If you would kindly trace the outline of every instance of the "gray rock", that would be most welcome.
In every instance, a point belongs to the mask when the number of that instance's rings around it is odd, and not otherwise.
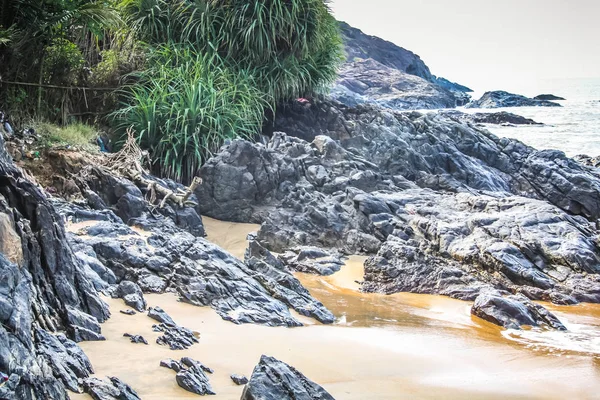
[[[217,394],[213,390],[209,382],[209,379],[201,367],[201,363],[190,359],[186,358],[188,368],[180,370],[176,375],[176,380],[179,386],[185,390],[200,395],[213,395]],[[184,363],[184,359],[182,359],[182,363]]]
[[[44,194],[15,167],[5,149],[2,137],[0,137],[0,213],[3,245],[11,241],[22,250],[16,253],[0,254],[0,370],[9,376],[9,380],[0,388],[0,397],[11,399],[67,399],[66,387],[79,393],[79,379],[87,377],[93,372],[89,361],[72,339],[100,338],[98,323],[106,320],[109,315],[108,307],[100,298],[85,269],[68,244],[62,219]],[[59,331],[66,332],[69,338],[63,335],[53,335]],[[19,264],[9,261],[6,256]]]
[[[453,110],[451,111],[443,111],[443,115],[461,122],[471,122],[477,124],[513,125],[544,125],[531,119],[518,115],[504,111],[500,112],[495,112],[475,113],[473,114],[460,112],[460,111]]]
[[[367,103],[371,103],[395,110],[428,109],[451,108],[465,104],[465,100],[458,98],[454,92],[425,79],[385,65],[371,58],[365,58],[346,63],[341,67],[336,86],[331,93],[332,97],[344,104],[351,106]]]
[[[161,360],[160,365],[160,366],[166,368],[174,370],[172,371],[178,372],[182,370],[183,368],[183,364],[178,361],[171,359],[164,359],[166,360]]]
[[[162,346],[168,346],[172,350],[183,350],[187,349],[196,343],[198,343],[196,336],[191,330],[177,325],[160,324],[158,325],[153,325],[153,330],[157,332],[163,332],[163,334],[156,339],[156,343]]]
[[[129,281],[124,280],[120,282],[115,293],[115,297],[122,298],[126,305],[133,308],[139,312],[143,312],[146,310],[147,304],[143,296],[142,290],[136,283]]]
[[[508,296],[504,297],[495,293],[483,293],[477,297],[471,310],[472,314],[495,324],[511,329],[521,329],[521,326],[544,326],[559,330],[566,330],[566,327],[560,322],[556,316],[543,307],[537,304],[532,302],[524,296]]]
[[[238,386],[247,384],[249,382],[248,378],[242,375],[236,374],[232,374],[230,377],[235,384],[238,385]]]
[[[241,400],[333,400],[333,397],[319,385],[313,382],[294,368],[283,362],[271,357],[263,355],[254,370],[251,377],[242,394]]]
[[[150,307],[148,310],[148,316],[153,319],[161,323],[163,323],[167,325],[175,326],[177,325],[171,317],[161,308],[157,306],[158,307]]]
[[[133,389],[116,377],[109,377],[108,381],[92,377],[84,380],[83,385],[85,392],[89,394],[94,400],[142,400]]]
[[[187,367],[190,368],[196,367],[207,373],[212,374],[214,373],[214,370],[206,366],[200,362],[196,360],[192,359],[188,357],[184,357],[181,359],[181,363]]]
[[[128,333],[124,333],[123,336],[129,338],[131,343],[138,344],[143,344],[148,345],[148,343],[146,339],[143,336],[139,335],[132,335]]]
[[[314,274],[326,276],[338,272],[345,263],[342,258],[341,254],[324,250],[316,247],[299,247],[279,255],[279,259],[290,269],[294,271]]]
[[[255,239],[265,248],[255,262],[245,261],[264,276],[289,268],[265,255],[268,250],[284,254],[283,260],[295,258],[284,253],[292,248],[312,246],[324,249],[337,249],[346,254],[377,254],[367,262],[362,290],[389,293],[405,291],[446,295],[465,300],[475,300],[480,293],[493,289],[505,294],[521,294],[532,300],[543,300],[563,304],[582,302],[600,302],[600,252],[596,242],[596,220],[600,215],[600,174],[555,151],[537,151],[515,140],[498,138],[484,130],[447,115],[391,112],[368,106],[348,108],[333,101],[314,101],[309,108],[287,108],[275,119],[275,128],[285,130],[313,142],[276,132],[265,145],[238,140],[232,142],[202,168],[204,182],[197,193],[203,213],[216,218],[263,223]],[[329,173],[328,183],[315,182],[307,168],[318,171],[320,166]],[[227,180],[240,186],[223,185],[222,171],[227,171]],[[247,193],[252,196],[241,198],[236,193]]]
[[[561,97],[551,94],[540,94],[542,95],[535,96],[534,99],[536,100],[553,101],[557,101],[566,100],[565,98]]]

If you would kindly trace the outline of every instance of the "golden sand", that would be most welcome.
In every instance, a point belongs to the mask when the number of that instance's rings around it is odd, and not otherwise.
[[[573,341],[569,336],[548,337],[544,332],[532,332],[545,340],[521,337],[471,316],[469,303],[438,296],[399,294],[390,296],[359,293],[356,281],[362,280],[364,257],[351,257],[339,273],[329,277],[296,274],[304,285],[338,317],[338,323],[326,326],[310,320],[310,325],[302,328],[274,328],[252,325],[237,325],[224,321],[210,308],[200,308],[178,302],[173,295],[146,295],[148,305],[162,307],[181,325],[200,332],[200,343],[185,351],[172,351],[155,343],[158,334],[150,330],[154,321],[145,315],[126,316],[118,312],[125,307],[121,300],[106,299],[114,316],[102,326],[107,341],[80,343],[96,369],[97,377],[117,376],[132,386],[143,399],[190,399],[199,397],[178,388],[173,371],[158,366],[161,359],[189,356],[216,370],[209,380],[217,394],[214,399],[239,399],[243,388],[234,385],[228,376],[233,373],[244,374],[249,377],[261,354],[274,356],[292,365],[325,388],[337,399],[591,399],[598,398],[600,391],[600,363],[594,354],[560,345],[561,341]],[[209,240],[225,248],[238,257],[243,257],[247,234],[258,229],[256,225],[223,223],[204,218]],[[588,333],[600,337],[600,306],[583,305],[574,307],[551,307],[577,333],[588,332],[579,338],[585,342]],[[124,332],[144,335],[151,345],[132,344],[122,336]],[[90,398],[78,394],[75,398]]]

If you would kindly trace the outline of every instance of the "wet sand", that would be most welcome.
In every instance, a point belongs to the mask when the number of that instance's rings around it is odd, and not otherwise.
[[[146,295],[149,306],[162,306],[180,324],[201,333],[200,343],[185,351],[172,351],[154,343],[158,334],[151,331],[153,320],[144,315],[127,316],[118,312],[125,307],[121,300],[108,299],[113,317],[102,326],[107,342],[86,342],[81,344],[93,363],[98,376],[118,376],[133,387],[143,399],[175,399],[198,398],[176,386],[173,371],[158,366],[161,359],[188,356],[198,359],[215,370],[210,381],[218,395],[214,399],[239,399],[243,388],[234,385],[228,377],[233,373],[250,375],[261,354],[272,355],[292,365],[323,386],[337,399],[597,399],[600,395],[600,360],[592,353],[597,349],[589,339],[600,336],[600,306],[551,307],[577,333],[584,333],[578,339],[535,331],[518,336],[471,316],[469,312],[470,304],[438,296],[399,294],[390,296],[359,293],[356,281],[362,279],[363,257],[352,257],[339,273],[329,277],[297,274],[302,283],[338,317],[338,324],[325,326],[308,319],[309,325],[302,328],[273,328],[251,325],[236,325],[224,321],[209,308],[200,308],[178,302],[173,295]],[[209,239],[241,258],[246,247],[245,237],[258,226],[223,223],[204,218]],[[143,335],[151,345],[132,344],[122,336],[125,332]],[[587,350],[574,349],[564,345],[574,341],[586,343]],[[79,394],[73,398],[90,398]]]

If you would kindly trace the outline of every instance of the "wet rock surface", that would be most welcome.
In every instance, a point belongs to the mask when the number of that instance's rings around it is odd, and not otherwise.
[[[490,92],[486,92],[481,98],[466,105],[467,108],[493,108],[516,107],[561,107],[561,105],[547,100],[529,98],[525,96],[510,93],[503,91],[494,91]]]
[[[543,307],[520,295],[516,296],[508,296],[504,297],[493,293],[482,293],[476,299],[471,311],[475,315],[481,318],[506,328],[515,329],[519,329],[523,326],[530,326],[534,327],[543,326],[559,330],[566,330],[566,327],[560,322],[556,316]]]
[[[272,357],[263,355],[254,370],[251,377],[242,394],[241,400],[333,400],[332,396],[320,386],[309,379],[293,367]]]
[[[338,250],[346,254],[366,253],[372,255],[366,266],[363,291],[391,293],[405,291],[446,295],[465,300],[475,300],[482,291],[494,290],[503,295],[520,294],[531,300],[545,300],[560,304],[600,301],[600,258],[596,221],[600,215],[600,175],[557,151],[538,151],[515,140],[498,138],[483,129],[443,115],[389,112],[369,106],[349,108],[334,102],[323,101],[301,109],[292,106],[277,119],[275,128],[290,132],[299,138],[277,133],[264,145],[235,140],[203,167],[204,184],[196,192],[203,213],[216,218],[244,222],[262,223],[255,240],[267,249],[285,255],[278,261],[295,260],[285,251],[304,246]]]

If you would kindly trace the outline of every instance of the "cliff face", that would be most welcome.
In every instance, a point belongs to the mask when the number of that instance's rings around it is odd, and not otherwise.
[[[332,93],[335,98],[349,106],[372,102],[393,109],[423,109],[450,108],[466,104],[471,99],[467,93],[472,91],[468,87],[454,83],[444,78],[439,78],[432,74],[429,68],[418,55],[393,43],[375,36],[371,36],[341,21],[340,26],[345,46],[346,62],[342,68],[341,75]]]
[[[105,321],[109,316],[108,308],[85,275],[82,266],[76,259],[67,241],[62,221],[44,194],[15,167],[5,150],[3,141],[0,135],[0,244],[0,341],[0,371],[10,377],[8,382],[0,388],[0,398],[21,399],[66,399],[65,387],[79,392],[78,379],[87,378],[93,371],[87,358],[73,341],[102,340],[99,322]],[[65,332],[55,336],[55,332]]]
[[[384,65],[403,72],[420,77],[432,83],[435,79],[428,66],[423,62],[419,56],[410,51],[378,37],[365,34],[361,30],[352,27],[345,22],[341,22],[340,25],[347,55],[347,62],[354,62],[357,58],[362,59],[371,58]]]

